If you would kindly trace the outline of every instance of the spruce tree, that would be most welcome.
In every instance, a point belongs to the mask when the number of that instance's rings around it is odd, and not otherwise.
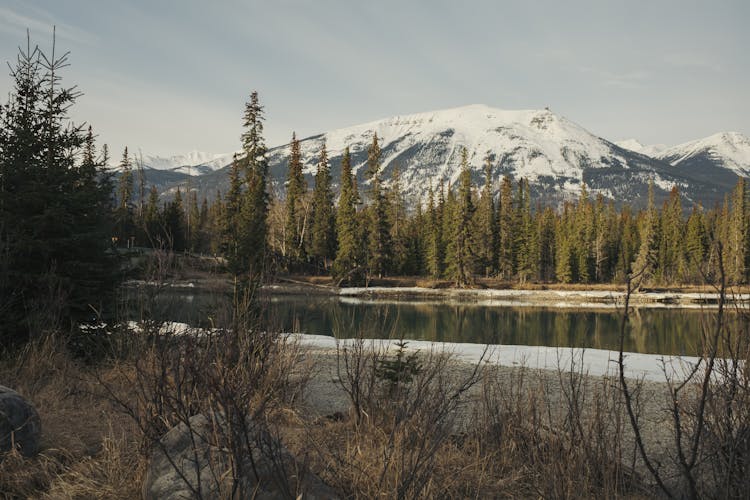
[[[144,212],[144,225],[147,238],[152,248],[160,248],[165,244],[164,235],[162,230],[161,215],[159,211],[159,195],[156,186],[152,185],[150,189]]]
[[[539,236],[538,279],[544,282],[550,282],[554,279],[555,273],[555,252],[556,254],[555,227],[556,217],[551,207],[546,207],[541,213],[537,220],[537,231]]]
[[[692,211],[688,219],[686,227],[685,242],[684,249],[687,273],[685,278],[689,282],[698,283],[702,280],[701,271],[706,256],[708,245],[708,240],[705,219],[702,209],[695,204]]]
[[[121,161],[118,167],[120,174],[117,189],[117,207],[115,211],[115,218],[117,231],[118,245],[129,248],[135,235],[133,191],[134,189],[134,182],[132,170],[132,163],[126,146]]]
[[[653,180],[649,181],[648,202],[648,206],[646,211],[642,214],[640,228],[639,232],[640,236],[640,247],[635,261],[632,266],[633,271],[639,278],[638,285],[645,284],[653,281],[659,261],[660,233],[660,222],[659,215],[654,205],[654,197]]]
[[[408,246],[409,244],[407,230],[408,229],[406,207],[406,202],[403,195],[401,181],[401,175],[398,166],[395,166],[392,173],[390,189],[388,191],[388,201],[387,222],[390,229],[391,250],[390,271],[396,275],[400,275],[404,274],[409,256]]]
[[[263,137],[263,108],[260,104],[257,91],[253,91],[245,108],[243,125],[245,129],[241,137],[243,152],[241,167],[243,175],[244,192],[240,196],[240,204],[233,244],[236,250],[228,255],[230,267],[242,286],[242,293],[252,293],[252,288],[258,285],[264,274],[267,243],[267,218],[269,199],[267,188],[268,165],[267,150]]]
[[[60,70],[67,66],[67,53],[60,56],[53,51],[49,57],[28,42],[26,50],[20,49],[16,63],[11,69],[12,86],[7,104],[0,106],[0,244],[0,344],[8,347],[27,338],[90,319],[100,314],[106,319],[112,291],[117,283],[116,263],[109,251],[112,235],[110,198],[112,186],[103,161],[97,159],[92,131],[85,135],[83,128],[70,123],[68,113],[79,94],[75,89],[62,87]]]
[[[460,184],[456,204],[452,211],[451,239],[446,251],[447,276],[455,282],[456,286],[465,286],[471,283],[473,279],[472,272],[475,262],[475,256],[471,247],[472,231],[472,220],[475,212],[472,191],[471,174],[468,163],[467,150],[463,147],[461,155],[461,171],[459,179]]]
[[[304,243],[304,215],[302,206],[307,187],[302,170],[302,162],[300,144],[293,132],[292,140],[290,144],[290,154],[286,190],[286,221],[284,229],[284,242],[283,251],[287,260],[287,264],[290,270],[298,268],[305,258],[306,251]]]
[[[515,239],[514,243],[515,249],[517,274],[521,283],[525,283],[529,279],[537,274],[538,258],[538,243],[537,236],[534,229],[530,206],[530,196],[528,179],[520,179],[518,186],[518,195],[515,202]]]
[[[380,156],[381,152],[376,133],[368,150],[368,155],[366,175],[370,183],[369,198],[370,204],[367,208],[368,217],[367,222],[367,263],[369,276],[383,277],[388,271],[392,254],[390,231],[388,224],[388,200],[382,184]]]
[[[432,185],[430,185],[428,195],[427,222],[426,247],[427,271],[432,278],[437,279],[441,277],[443,272],[443,258],[444,254],[443,245],[443,225],[441,213],[443,204],[442,195],[438,205],[435,204],[434,195]]]
[[[659,281],[665,284],[677,283],[685,275],[686,269],[683,250],[685,237],[682,219],[682,206],[678,189],[675,185],[671,190],[669,198],[662,209],[660,229],[661,238],[660,242],[658,271]]]
[[[356,209],[357,202],[354,179],[352,173],[350,152],[348,146],[343,153],[341,166],[340,195],[336,217],[337,250],[333,268],[333,275],[339,283],[346,281],[358,283],[361,276],[361,258]]]
[[[512,181],[508,176],[504,176],[501,185],[499,203],[497,212],[498,222],[498,270],[502,278],[508,280],[514,276],[516,267],[514,214],[513,205],[513,192]]]
[[[335,219],[331,174],[325,142],[321,149],[318,162],[313,193],[311,249],[311,254],[315,260],[317,269],[327,270],[336,254],[336,217]]]
[[[486,278],[494,273],[497,263],[497,229],[495,209],[492,186],[492,166],[489,154],[485,159],[484,173],[485,175],[485,182],[475,215],[475,230],[473,238],[473,245],[476,250],[478,269]]]

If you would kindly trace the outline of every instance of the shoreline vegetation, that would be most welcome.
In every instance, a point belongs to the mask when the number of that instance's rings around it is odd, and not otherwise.
[[[625,285],[511,284],[489,279],[478,280],[473,288],[456,288],[450,282],[411,277],[396,277],[373,280],[369,286],[355,287],[337,287],[332,279],[318,276],[293,275],[289,276],[277,276],[274,281],[263,286],[263,290],[270,295],[292,295],[325,296],[377,301],[420,302],[451,302],[497,306],[571,308],[616,308],[622,305],[627,291]],[[709,309],[718,307],[720,293],[714,286],[676,285],[668,287],[646,288],[630,293],[630,305],[636,307],[648,307]],[[159,282],[157,286],[168,286],[172,292],[183,291],[187,293],[209,290],[216,293],[229,292],[232,286],[231,277],[194,271],[163,282]],[[750,286],[735,286],[726,294],[725,303],[734,306],[747,306],[750,302]],[[156,286],[156,283],[134,279],[124,282],[125,287]]]

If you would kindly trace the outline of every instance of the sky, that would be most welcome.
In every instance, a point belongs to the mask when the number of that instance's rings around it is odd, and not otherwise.
[[[256,89],[265,108],[265,137],[269,146],[287,143],[293,131],[300,137],[392,116],[478,104],[504,109],[550,109],[608,140],[636,139],[645,144],[676,144],[730,130],[750,135],[750,28],[750,1],[606,1],[397,1],[313,0],[233,1],[211,0],[1,0],[0,5],[0,59],[13,63],[29,29],[32,44],[51,52],[52,30],[56,26],[56,51],[70,51],[70,66],[63,72],[63,84],[77,86],[83,93],[71,111],[73,120],[92,124],[100,143],[107,143],[114,153],[126,146],[143,154],[170,155],[196,150],[221,154],[239,149],[244,104]],[[5,102],[13,84],[7,65],[0,73],[0,100]]]

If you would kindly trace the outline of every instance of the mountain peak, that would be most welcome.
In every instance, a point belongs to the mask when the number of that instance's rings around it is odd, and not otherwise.
[[[739,175],[746,176],[750,175],[750,138],[738,132],[727,131],[717,133],[707,137],[678,145],[667,149],[660,154],[659,158],[675,166],[689,162],[695,163],[704,160],[724,167]]]

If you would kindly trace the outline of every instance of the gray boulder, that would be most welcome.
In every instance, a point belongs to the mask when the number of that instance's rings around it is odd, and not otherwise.
[[[230,455],[224,445],[222,422],[219,417],[210,418],[200,414],[191,417],[187,423],[180,423],[167,432],[153,448],[142,488],[143,499],[181,499],[201,497],[208,499],[231,498],[252,498],[262,500],[300,498],[312,500],[336,499],[340,496],[319,478],[308,471],[282,446],[264,430],[256,428],[251,431],[251,451],[244,457],[241,466],[243,480],[233,482]]]
[[[12,389],[0,385],[0,454],[15,448],[24,456],[32,456],[38,452],[41,434],[41,421],[35,408],[25,399]]]

